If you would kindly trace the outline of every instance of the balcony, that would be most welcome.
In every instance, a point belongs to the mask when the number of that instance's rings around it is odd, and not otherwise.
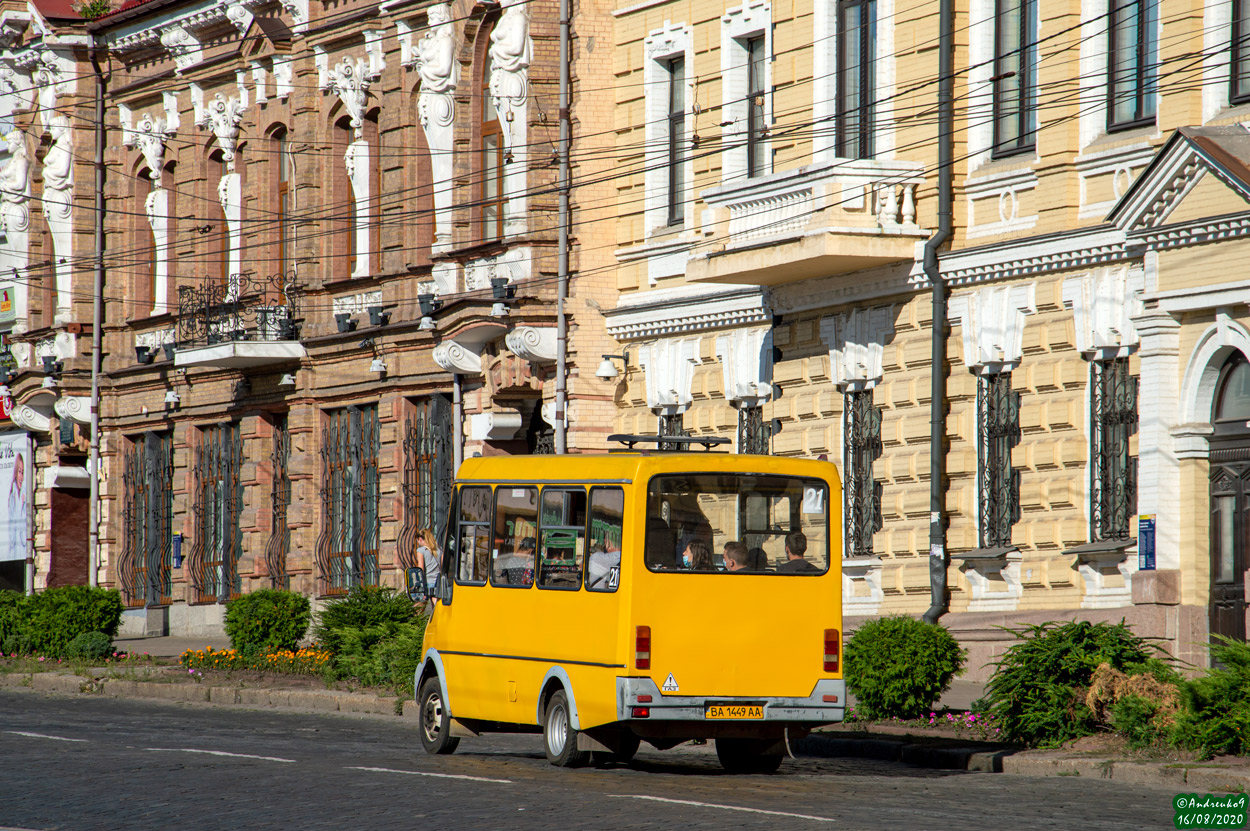
[[[179,287],[179,299],[175,367],[253,368],[298,361],[307,355],[298,337],[300,287],[291,274],[258,279],[241,273],[233,276],[224,284]]]
[[[846,274],[882,265],[914,260],[917,244],[931,233],[917,224],[916,192],[923,179],[923,166],[908,162],[865,160],[840,160],[817,168],[802,168],[727,184],[700,194],[717,218],[713,232],[722,238],[720,247],[691,257],[686,272],[689,281],[775,286],[812,278]]]

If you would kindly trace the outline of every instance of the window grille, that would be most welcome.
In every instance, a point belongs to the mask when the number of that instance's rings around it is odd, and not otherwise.
[[[844,490],[846,502],[847,540],[847,556],[870,556],[873,552],[873,534],[882,528],[881,504],[882,486],[873,476],[873,465],[882,452],[881,428],[882,422],[881,409],[873,405],[873,393],[871,389],[845,393],[845,475]]]
[[[1011,451],[1018,444],[1020,436],[1019,421],[1020,395],[1012,391],[1010,371],[978,376],[978,394],[980,547],[985,548],[1002,548],[1011,546],[1012,528],[1020,516],[1019,473],[1012,466]]]
[[[1091,361],[1091,455],[1090,479],[1091,495],[1091,533],[1093,541],[1129,539],[1134,533],[1133,520],[1136,509],[1137,459],[1130,455],[1130,438],[1136,431],[1138,422],[1137,401],[1137,380],[1129,374],[1129,358],[1124,357],[1103,361]]]
[[[416,403],[405,423],[403,445],[403,497],[404,521],[399,534],[399,559],[404,568],[416,566],[415,553],[418,546],[416,533],[422,528],[432,528],[437,538],[442,541],[446,524],[453,476],[451,446],[452,429],[450,404],[442,396],[432,396]]]
[[[290,549],[290,531],[288,523],[288,510],[291,503],[291,482],[289,473],[290,439],[287,415],[275,416],[272,427],[271,465],[272,469],[271,492],[271,531],[266,550],[266,563],[272,589],[289,589],[289,576],[287,572],[287,559]]]
[[[233,422],[203,429],[195,453],[194,473],[196,490],[194,506],[196,535],[188,564],[188,573],[195,589],[197,602],[225,602],[241,594],[242,588],[238,565],[242,549],[240,518],[243,500],[243,490],[240,475],[242,464],[242,446],[239,423]]]
[[[117,571],[118,582],[128,606],[152,606],[169,605],[172,601],[172,495],[173,469],[172,433],[149,433],[135,439],[123,456],[122,487],[123,536]]]
[[[738,452],[744,454],[771,455],[771,424],[763,419],[763,405],[756,405],[738,409]]]
[[[358,585],[378,585],[379,491],[378,455],[379,451],[378,415],[376,405],[349,407],[329,412],[322,436],[322,532],[317,545],[323,595],[345,594]]]

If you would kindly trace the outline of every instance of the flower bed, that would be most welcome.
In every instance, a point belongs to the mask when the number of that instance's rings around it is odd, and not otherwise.
[[[296,650],[284,650],[256,655],[244,655],[233,649],[217,650],[207,647],[203,650],[188,650],[180,656],[179,663],[190,670],[251,670],[295,674],[313,675],[321,673],[331,658],[330,653],[315,647]]]

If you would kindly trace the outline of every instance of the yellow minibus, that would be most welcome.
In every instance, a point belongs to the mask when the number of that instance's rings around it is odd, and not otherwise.
[[[452,753],[462,737],[491,732],[542,732],[548,759],[560,767],[634,756],[642,739],[662,751],[692,739],[713,739],[723,768],[735,772],[774,772],[792,741],[819,725],[841,721],[846,701],[841,662],[840,482],[834,464],[818,460],[689,451],[690,445],[724,440],[663,438],[686,452],[641,449],[597,455],[472,458],[457,471],[432,613],[415,682],[422,742],[428,753]],[[413,568],[408,587],[415,601],[425,599],[425,575]],[[615,437],[633,447],[651,437]]]

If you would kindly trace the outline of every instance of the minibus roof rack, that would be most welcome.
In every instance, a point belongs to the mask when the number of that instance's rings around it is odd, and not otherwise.
[[[655,444],[657,450],[666,450],[670,452],[688,452],[694,449],[695,444],[701,446],[704,452],[712,452],[713,447],[730,444],[730,439],[723,437],[674,436],[641,434],[613,434],[608,437],[608,441],[624,444],[627,451],[633,451],[638,444]],[[610,452],[623,452],[618,449]],[[661,445],[669,445],[662,449]]]

